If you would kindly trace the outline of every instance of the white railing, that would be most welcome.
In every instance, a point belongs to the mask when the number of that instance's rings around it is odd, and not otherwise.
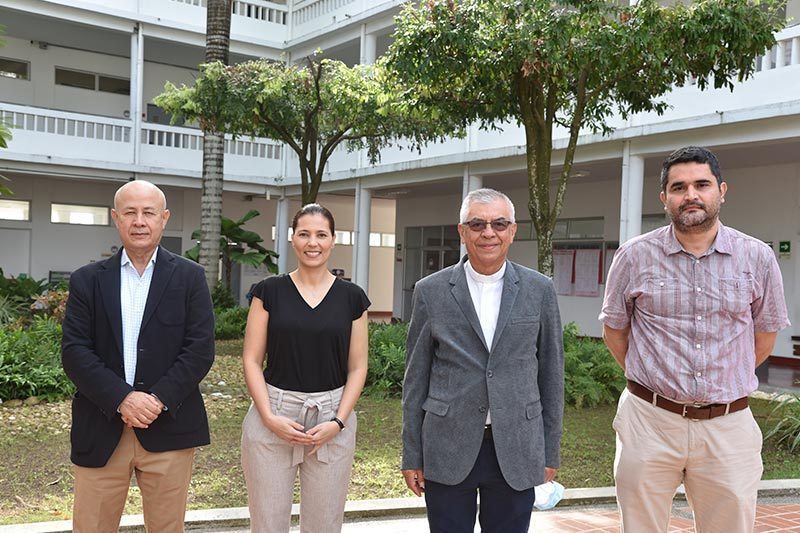
[[[126,143],[130,142],[131,123],[125,120],[74,113],[2,103],[0,107],[0,120],[13,129],[71,137]]]
[[[762,72],[791,66],[800,65],[800,25],[796,25],[785,29],[776,35],[776,44],[765,54],[761,56],[757,59],[756,68]]]
[[[177,127],[147,123],[142,125],[141,138],[141,144],[185,150],[203,151],[203,136],[201,131],[193,128]],[[226,135],[224,151],[227,154],[249,157],[281,160],[282,145],[263,139],[238,138],[234,140],[230,135]]]
[[[309,21],[332,12],[355,2],[357,0],[302,0],[293,6],[293,22],[297,25],[303,24]]]
[[[232,4],[232,14],[251,19],[275,23],[283,25],[287,25],[287,14],[288,10],[287,6],[265,1],[255,0],[235,0]],[[171,1],[198,7],[207,8],[207,0],[171,0]]]

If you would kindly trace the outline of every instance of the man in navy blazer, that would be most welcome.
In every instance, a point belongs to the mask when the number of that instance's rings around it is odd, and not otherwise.
[[[208,423],[199,385],[214,361],[214,316],[203,268],[158,246],[169,216],[163,191],[147,181],[131,181],[120,188],[115,195],[112,216],[124,247],[109,259],[84,266],[71,275],[69,296],[63,325],[62,360],[65,371],[78,388],[72,403],[71,459],[75,466],[75,496],[72,528],[76,532],[117,532],[131,477],[135,472],[143,503],[145,524],[149,532],[182,532],[195,447],[210,443]]]

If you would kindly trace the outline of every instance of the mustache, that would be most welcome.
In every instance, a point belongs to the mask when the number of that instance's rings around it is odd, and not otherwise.
[[[690,207],[697,207],[706,210],[706,207],[704,203],[695,201],[691,201],[681,205],[679,209],[681,213]]]

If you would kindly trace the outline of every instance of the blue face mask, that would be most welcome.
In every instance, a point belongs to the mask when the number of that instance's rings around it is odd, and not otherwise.
[[[561,500],[564,494],[565,487],[556,481],[552,481],[535,487],[535,498],[534,507],[538,510],[544,511],[555,507]]]

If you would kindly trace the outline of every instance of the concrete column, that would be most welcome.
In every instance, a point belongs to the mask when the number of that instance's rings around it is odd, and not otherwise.
[[[800,64],[800,37],[795,37],[792,39],[791,58],[791,64],[796,65]]]
[[[621,244],[641,233],[642,202],[644,175],[644,157],[631,155],[630,141],[626,141],[623,147],[622,180],[620,203],[620,229],[619,240]]]
[[[768,71],[772,69],[772,54],[773,48],[769,48],[762,57],[761,72]]]
[[[479,175],[472,175],[469,170],[469,165],[465,165],[462,181],[462,200],[471,192],[483,187],[483,178]],[[460,256],[463,257],[467,252],[463,242],[460,247]]]
[[[133,145],[133,162],[135,166],[140,163],[142,120],[142,112],[143,88],[144,82],[143,78],[144,62],[144,30],[143,26],[140,22],[134,28],[131,38],[131,48],[130,77],[131,81],[130,92],[129,111],[132,124],[131,140]]]
[[[353,269],[352,278],[353,282],[360,286],[368,294],[370,247],[369,243],[371,216],[371,200],[372,194],[370,189],[363,187],[360,178],[356,186],[355,205],[354,237],[353,248]]]
[[[784,67],[786,62],[786,41],[778,41],[777,43],[776,62],[775,67],[776,69]]]
[[[377,35],[373,33],[367,33],[366,23],[361,25],[360,46],[360,64],[364,65],[369,64],[374,64],[376,60],[377,50]]]
[[[288,246],[287,236],[289,225],[289,201],[283,193],[277,202],[275,227],[276,227],[274,246],[276,251],[279,255],[278,260],[278,273],[282,274],[287,272]]]

